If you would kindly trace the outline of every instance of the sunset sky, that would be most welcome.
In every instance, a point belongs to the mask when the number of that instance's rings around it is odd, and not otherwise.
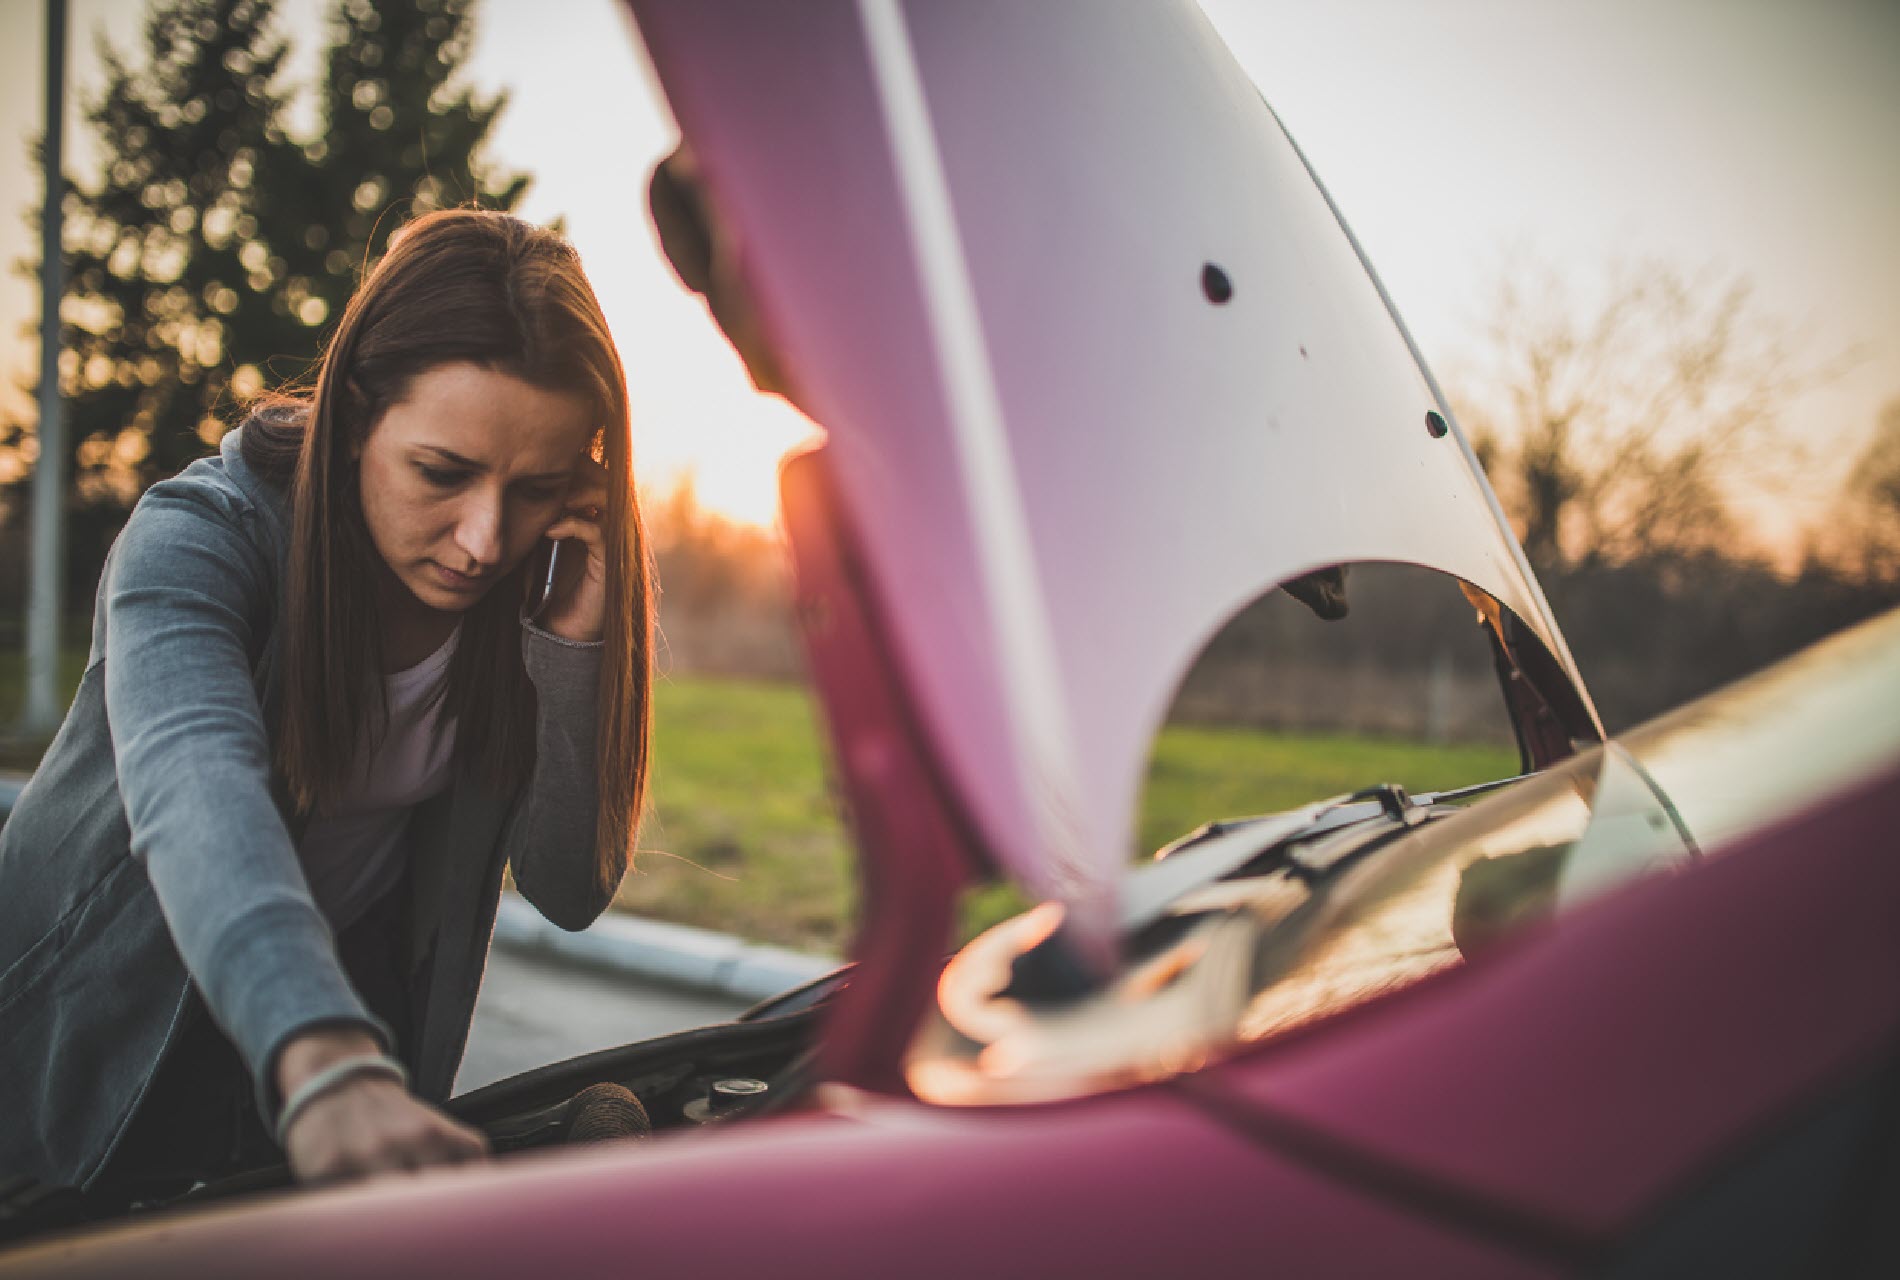
[[[1206,11],[1326,181],[1442,380],[1472,362],[1482,321],[1483,287],[1507,252],[1528,253],[1585,277],[1620,259],[1658,257],[1687,269],[1742,273],[1754,282],[1762,311],[1798,331],[1816,360],[1853,352],[1853,368],[1790,412],[1787,439],[1812,461],[1782,498],[1787,520],[1810,517],[1900,385],[1900,5],[1884,0],[1394,0],[1203,0]],[[625,354],[635,415],[636,461],[651,484],[691,469],[707,505],[747,520],[770,520],[776,457],[809,428],[789,408],[751,392],[734,355],[661,261],[644,214],[644,177],[674,136],[628,24],[611,0],[485,0],[469,75],[478,87],[512,91],[491,155],[536,177],[523,212],[537,221],[565,215]],[[0,0],[0,256],[10,262],[37,252],[21,213],[38,202],[39,177],[26,161],[27,138],[40,128],[43,0]],[[71,0],[68,83],[83,97],[99,85],[95,32],[127,50],[138,40],[141,0]],[[18,387],[36,371],[34,285],[9,275],[0,291],[0,406],[30,417],[32,402]],[[313,76],[322,8],[318,0],[281,0],[280,12],[299,53],[291,75]],[[74,110],[66,133],[73,171],[84,172],[88,140]]]

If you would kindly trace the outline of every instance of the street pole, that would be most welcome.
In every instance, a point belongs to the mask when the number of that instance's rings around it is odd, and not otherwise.
[[[38,736],[52,732],[62,717],[58,678],[62,586],[65,447],[59,373],[61,342],[60,306],[64,288],[62,232],[62,152],[66,0],[47,0],[46,35],[44,167],[45,193],[42,221],[42,299],[38,442],[33,505],[31,579],[27,634],[27,687],[21,731]]]

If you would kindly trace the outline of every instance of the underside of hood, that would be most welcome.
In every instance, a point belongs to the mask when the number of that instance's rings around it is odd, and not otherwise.
[[[1528,756],[1538,764],[1601,731],[1560,633],[1475,459],[1352,238],[1281,125],[1197,9],[1185,0],[1107,5],[845,0],[727,2],[631,0],[637,23],[683,136],[682,166],[705,213],[704,239],[681,274],[703,291],[764,385],[783,390],[826,431],[824,488],[917,739],[967,840],[1033,894],[1064,900],[1081,949],[1105,959],[1150,745],[1184,671],[1223,622],[1266,590],[1328,566],[1372,560],[1423,565],[1470,583],[1492,617]]]

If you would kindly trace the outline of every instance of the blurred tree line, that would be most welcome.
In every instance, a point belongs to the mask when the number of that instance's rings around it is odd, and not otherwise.
[[[784,554],[775,533],[755,525],[731,520],[700,505],[693,475],[685,473],[665,492],[642,492],[642,508],[660,584],[658,663],[663,670],[777,679],[795,678],[802,670],[802,654],[792,624],[791,594]]]
[[[1537,263],[1507,262],[1496,274],[1480,361],[1466,371],[1457,411],[1524,544],[1608,727],[1615,732],[1766,665],[1900,601],[1900,400],[1885,408],[1870,440],[1792,546],[1764,543],[1750,514],[1841,459],[1811,456],[1784,421],[1796,399],[1836,378],[1852,362],[1849,356],[1811,356],[1797,333],[1760,311],[1745,279],[1647,261],[1611,268],[1595,281],[1580,281]]]
[[[482,162],[481,149],[505,103],[505,94],[483,95],[460,81],[473,33],[473,0],[338,0],[329,7],[313,102],[303,103],[284,73],[289,46],[277,30],[275,0],[160,0],[147,13],[140,58],[101,43],[106,85],[82,112],[99,160],[96,178],[68,182],[63,209],[69,279],[60,310],[65,329],[60,371],[72,451],[67,598],[86,601],[109,542],[143,488],[209,451],[257,391],[295,382],[313,367],[330,322],[339,317],[365,263],[379,253],[390,231],[415,212],[468,202],[511,209],[529,185],[527,176],[500,173]],[[15,424],[0,441],[30,464],[38,455],[31,430]],[[308,127],[295,127],[300,107],[314,107]],[[24,489],[24,466],[1,478]]]
[[[1900,399],[1888,405],[1837,488],[1792,546],[1762,542],[1748,512],[1840,459],[1808,456],[1783,421],[1796,399],[1839,375],[1847,360],[1807,356],[1797,335],[1761,312],[1744,280],[1649,261],[1614,268],[1588,281],[1521,259],[1499,267],[1486,304],[1484,338],[1451,395],[1458,415],[1522,542],[1608,729],[1619,731],[1760,668],[1900,602]],[[1282,594],[1272,593],[1240,613],[1212,642],[1180,691],[1174,713],[1184,718],[1299,728],[1342,728],[1407,736],[1509,739],[1486,650],[1456,589],[1422,570],[1355,568],[1348,589],[1353,613],[1340,624],[1323,624]]]

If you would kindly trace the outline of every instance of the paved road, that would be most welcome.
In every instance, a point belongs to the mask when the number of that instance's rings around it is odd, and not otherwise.
[[[453,1092],[458,1094],[525,1070],[584,1053],[732,1017],[747,1005],[728,999],[692,994],[575,967],[498,945],[491,952],[466,1052]]]

